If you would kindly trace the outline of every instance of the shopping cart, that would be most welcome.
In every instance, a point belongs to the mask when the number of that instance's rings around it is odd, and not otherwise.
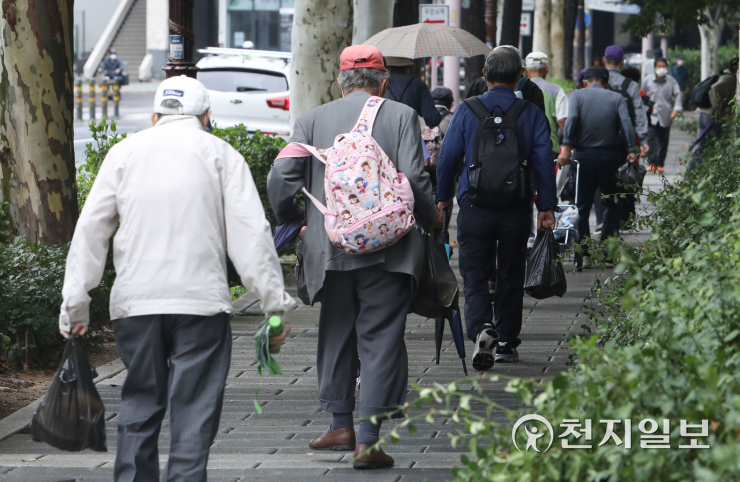
[[[560,245],[560,252],[565,259],[572,259],[577,271],[581,271],[582,267],[582,256],[575,252],[574,246],[580,242],[580,236],[578,230],[578,226],[580,218],[577,206],[580,168],[580,163],[576,160],[571,160],[571,164],[564,169],[557,164],[557,194],[559,199],[562,192],[569,178],[571,169],[575,169],[575,180],[574,199],[572,203],[568,204],[558,204],[559,212],[555,214],[556,221],[556,225],[553,231],[555,239]]]

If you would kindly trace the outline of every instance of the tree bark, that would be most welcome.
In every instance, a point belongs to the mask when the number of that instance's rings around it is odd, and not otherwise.
[[[469,32],[485,43],[487,35],[486,28],[486,0],[471,0],[468,8],[462,8],[461,13],[461,28]],[[465,92],[469,89],[471,84],[481,76],[485,61],[485,55],[479,55],[471,57],[465,58],[464,62],[465,68]]]
[[[573,79],[573,55],[574,51],[573,47],[573,43],[575,36],[575,26],[577,15],[577,0],[565,0],[564,4],[563,23],[563,34],[564,38],[563,53],[563,66],[564,78],[569,79]]]
[[[522,0],[506,0],[504,4],[500,45],[506,45],[519,46],[519,38],[522,8]]]
[[[536,0],[535,5],[533,28],[533,51],[543,52],[550,57],[552,56],[550,45],[550,36],[551,14],[552,7],[551,0]]]
[[[699,25],[700,36],[701,40],[701,79],[704,79],[712,75],[720,72],[719,65],[718,51],[722,32],[726,22],[721,8],[713,13],[708,10],[704,12],[710,20],[707,24]]]
[[[486,42],[490,45],[496,45],[497,29],[497,15],[498,13],[497,8],[498,4],[497,0],[486,0],[485,14],[486,34]]]
[[[73,0],[2,0],[3,16],[0,24],[4,37],[0,48],[0,161],[2,165],[0,201],[9,201],[13,232],[22,235],[30,242],[60,245],[71,240],[78,214],[73,141],[73,53],[72,48]]]
[[[296,0],[291,47],[293,55],[291,73],[290,112],[292,126],[298,117],[315,107],[339,98],[341,94],[336,80],[339,73],[339,57],[343,49],[351,44],[353,27],[353,0]]]
[[[550,75],[558,79],[564,79],[563,59],[564,49],[564,27],[563,23],[564,17],[564,0],[552,0],[551,22],[550,25],[550,43],[551,47],[550,68]]]
[[[355,45],[361,44],[377,33],[393,26],[394,0],[354,0],[354,23],[352,44]]]

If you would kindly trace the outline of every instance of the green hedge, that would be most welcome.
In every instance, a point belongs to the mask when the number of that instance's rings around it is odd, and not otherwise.
[[[571,340],[575,355],[573,368],[541,385],[529,380],[511,379],[506,390],[522,399],[524,413],[538,413],[554,424],[554,445],[547,452],[518,451],[511,439],[512,427],[491,422],[490,413],[501,408],[481,392],[478,379],[466,380],[479,390],[462,392],[456,384],[419,390],[419,400],[439,403],[431,412],[410,412],[415,418],[403,422],[413,434],[415,420],[432,421],[440,415],[462,425],[452,436],[453,444],[467,443],[471,453],[463,457],[464,468],[455,471],[457,481],[688,481],[740,481],[740,345],[740,156],[736,155],[740,141],[729,135],[711,146],[702,166],[672,183],[666,182],[663,191],[645,193],[652,208],[639,222],[638,228],[652,227],[652,237],[637,249],[614,241],[593,256],[618,255],[620,260],[612,276],[604,280],[595,290],[589,324],[583,324],[584,334]],[[593,420],[592,449],[563,449],[560,445],[563,419]],[[670,421],[670,450],[641,449],[638,423],[645,418]],[[605,426],[598,421],[632,419],[632,449],[611,442],[597,447],[605,435]],[[680,436],[680,420],[696,423],[708,420],[708,436],[700,441],[712,448],[700,450],[678,449],[689,441]],[[527,446],[523,430],[518,431],[517,443],[522,450]],[[486,416],[477,415],[470,410],[474,406],[486,408]],[[506,410],[512,422],[523,412]],[[624,440],[623,423],[615,431]],[[727,131],[740,128],[740,118]],[[583,443],[571,437],[570,444]],[[398,440],[398,429],[390,438]]]

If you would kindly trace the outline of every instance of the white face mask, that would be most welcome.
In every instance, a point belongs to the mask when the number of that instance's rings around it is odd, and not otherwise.
[[[118,58],[116,54],[111,54],[110,56],[111,60],[116,60]]]
[[[682,66],[684,62],[682,61],[684,60],[677,60],[677,63],[676,61],[677,66]]]
[[[666,68],[659,68],[655,70],[655,72],[656,76],[661,77],[665,77],[668,73],[668,69]]]

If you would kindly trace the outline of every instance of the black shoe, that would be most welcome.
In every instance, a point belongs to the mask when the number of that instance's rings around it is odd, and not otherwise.
[[[519,356],[517,350],[508,343],[500,342],[496,347],[495,362],[504,362],[502,363],[519,362]]]

